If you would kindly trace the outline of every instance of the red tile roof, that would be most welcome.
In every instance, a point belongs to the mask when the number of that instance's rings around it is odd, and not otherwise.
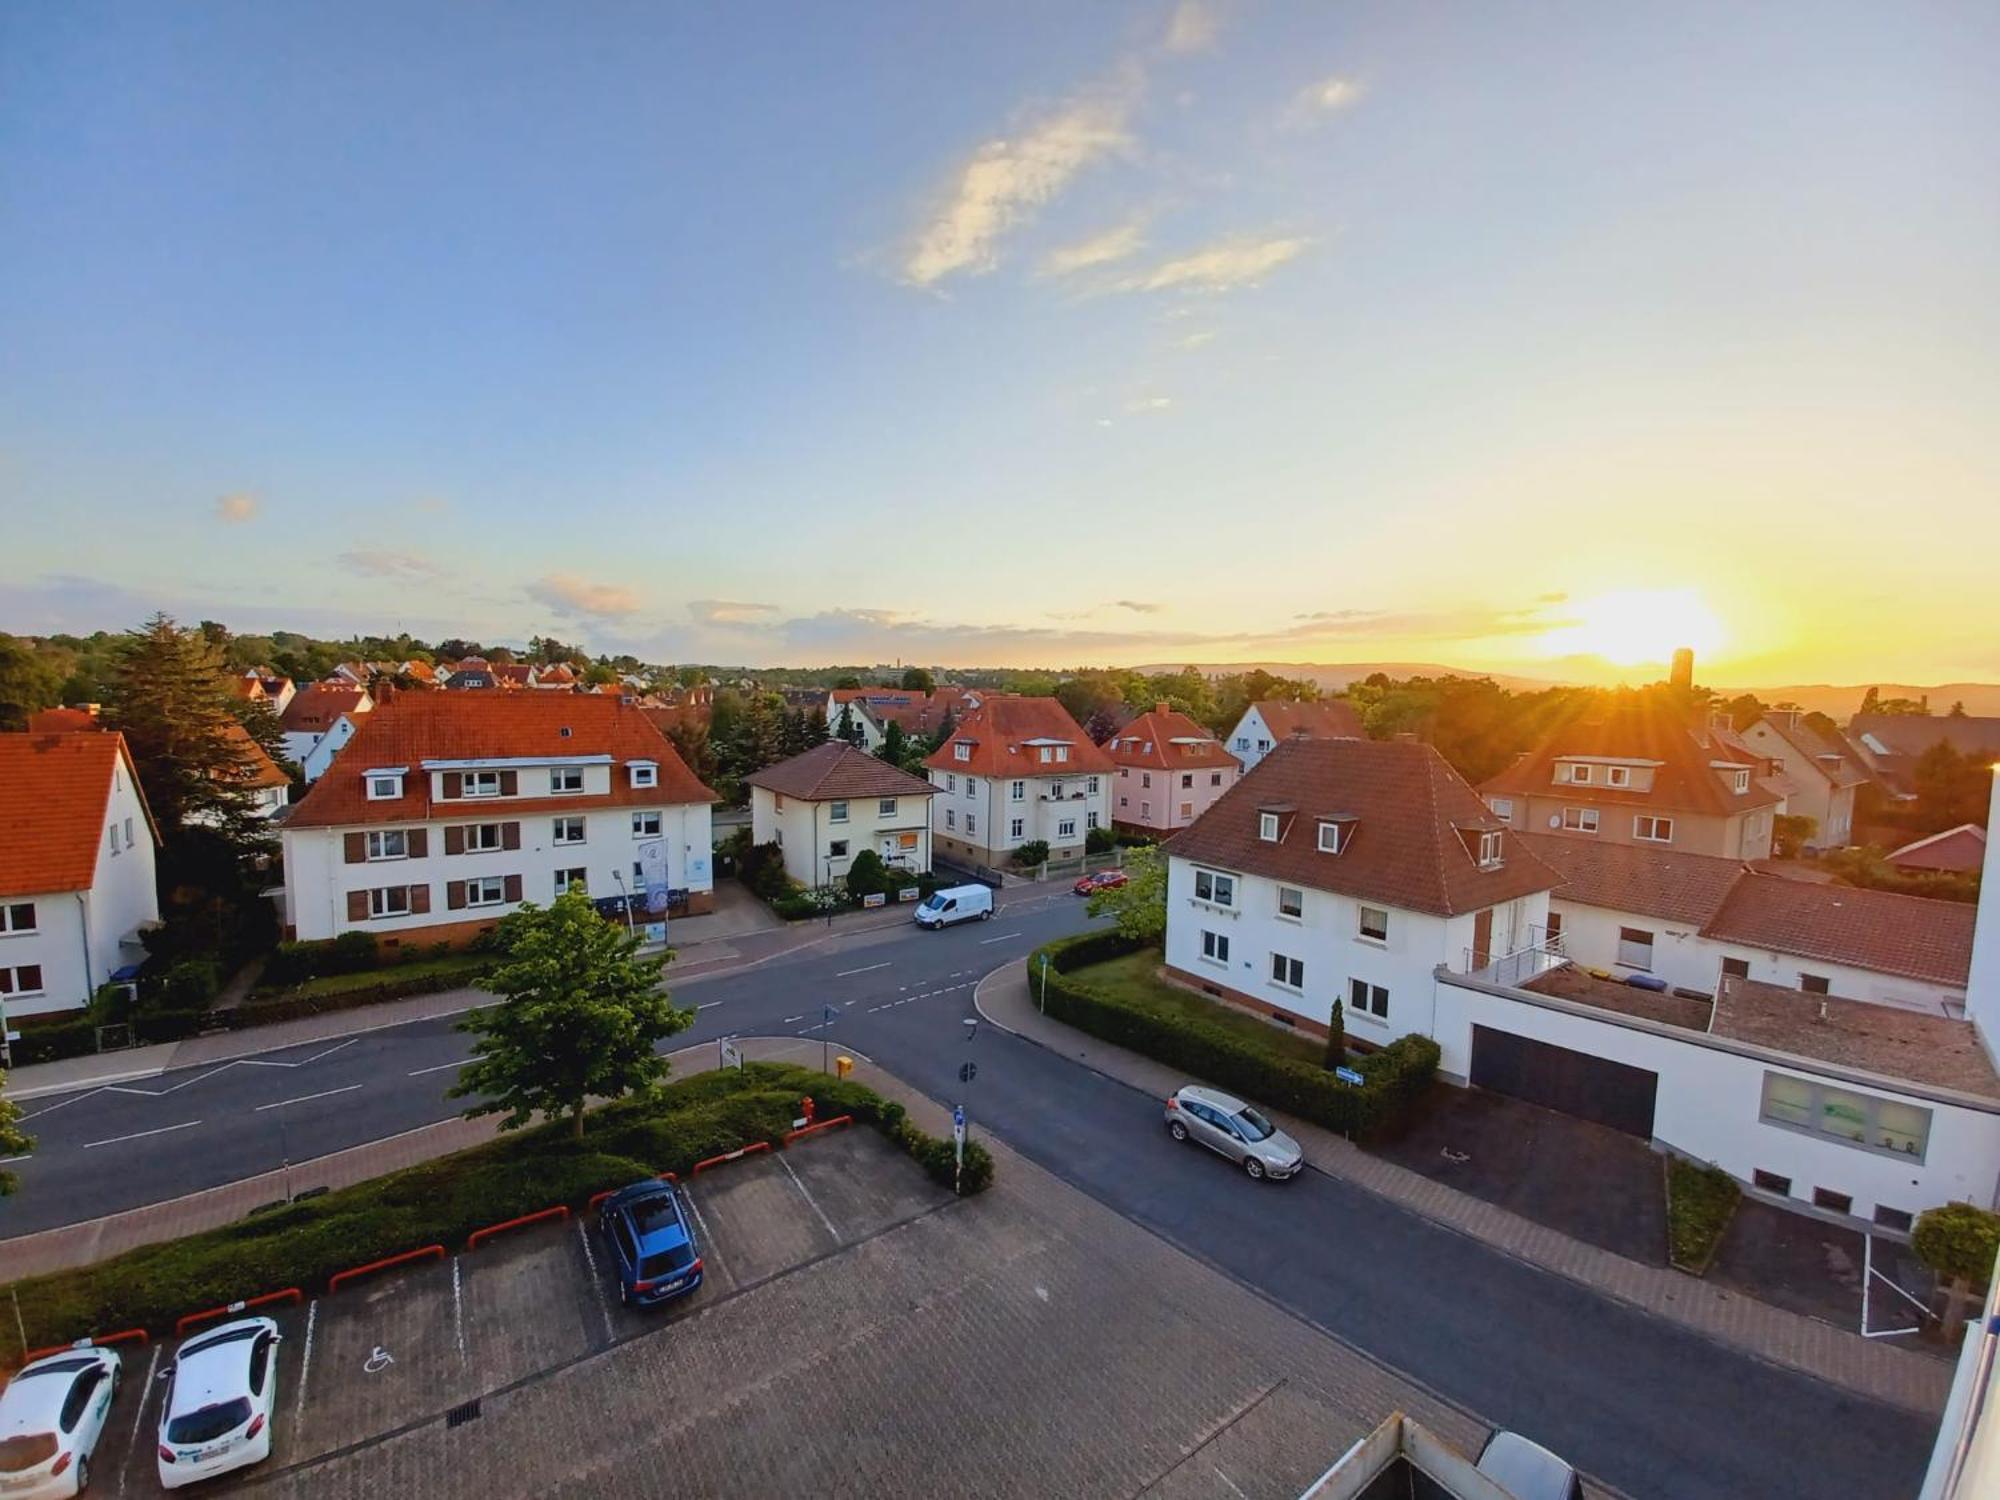
[[[1332,738],[1285,740],[1189,827],[1164,845],[1169,855],[1317,889],[1352,895],[1402,909],[1452,916],[1558,886],[1560,876],[1501,824],[1433,747],[1415,742]],[[1318,850],[1318,820],[1334,814],[1355,819],[1350,843],[1338,855]],[[1502,862],[1495,868],[1480,868],[1476,835],[1483,831],[1503,831]],[[1260,839],[1260,814],[1278,810],[1282,837],[1275,843]]]
[[[534,669],[531,665],[516,663],[491,665],[486,669],[495,683],[504,686],[524,687],[530,685],[530,679]]]
[[[965,689],[947,686],[930,694],[886,687],[831,690],[829,724],[837,724],[840,708],[849,703],[866,710],[882,727],[893,721],[908,735],[931,735],[942,723],[948,711],[956,718],[965,712]]]
[[[1327,738],[1366,738],[1366,732],[1360,716],[1352,704],[1343,699],[1330,698],[1310,701],[1280,700],[1261,700],[1252,704],[1272,733],[1274,744],[1299,736]]]
[[[1888,863],[1902,870],[1966,873],[1982,870],[1987,844],[1987,834],[1978,824],[1968,823],[1913,842],[1891,852],[1885,857]]]
[[[88,710],[65,707],[59,707],[36,711],[28,716],[27,729],[32,733],[60,733],[103,728],[96,714]]]
[[[1187,715],[1163,705],[1127,723],[1102,747],[1116,765],[1152,769],[1197,769],[1213,767],[1237,767],[1237,761],[1214,735]]]
[[[1701,930],[1706,937],[1825,962],[1837,963],[1959,989],[1967,984],[1975,915],[1975,905],[1851,887],[1817,885],[1752,873],[1740,878],[1717,913]]]
[[[0,898],[84,890],[92,885],[105,828],[115,766],[122,760],[126,776],[137,778],[121,733],[92,730],[77,733],[0,733]],[[158,841],[148,810],[147,827]]]
[[[748,784],[802,800],[927,797],[935,792],[931,784],[853,746],[839,741],[830,741],[745,777]]]
[[[1114,768],[1110,757],[1095,745],[1056,698],[994,694],[984,697],[979,707],[967,710],[956,724],[951,738],[923,762],[927,768],[995,777],[1059,776],[1080,773],[1105,773]],[[1028,742],[1043,739],[1063,742],[1068,749],[1067,760],[1042,763],[1038,747]],[[970,746],[969,759],[958,758],[956,746]]]
[[[323,682],[312,684],[297,692],[279,719],[284,732],[322,734],[343,714],[358,715],[367,712],[362,703],[368,696],[366,690],[357,686],[334,686]]]
[[[235,778],[238,784],[253,788],[266,788],[290,785],[290,778],[271,758],[261,745],[239,724],[233,722],[224,727],[223,738],[235,748],[242,767],[241,773]]]
[[[642,710],[611,698],[585,694],[481,693],[404,694],[359,720],[357,731],[334,765],[293,809],[288,828],[419,821],[467,812],[465,801],[433,802],[423,762],[439,760],[554,760],[608,754],[614,762],[610,795],[505,799],[473,806],[534,812],[587,811],[609,806],[714,802],[717,795],[700,782]],[[407,766],[404,797],[368,800],[364,784],[368,768]],[[657,788],[634,788],[624,767],[632,761],[654,761],[659,768]]]
[[[1654,916],[1700,928],[1715,915],[1747,868],[1740,860],[1550,834],[1522,832],[1515,837],[1561,876],[1564,883],[1553,893],[1556,899],[1613,910]]]
[[[1731,733],[1691,727],[1667,705],[1642,704],[1595,717],[1582,717],[1556,730],[1512,765],[1480,785],[1480,794],[1562,797],[1594,805],[1619,805],[1722,816],[1773,806],[1786,794],[1762,773],[1769,758],[1747,747]],[[1613,789],[1599,784],[1578,787],[1554,781],[1555,762],[1573,757],[1655,761],[1651,790]],[[1710,761],[1725,761],[1753,767],[1749,792],[1734,794]]]

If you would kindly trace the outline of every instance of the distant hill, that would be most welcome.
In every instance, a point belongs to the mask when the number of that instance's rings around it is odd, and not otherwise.
[[[1851,686],[1823,684],[1800,684],[1742,689],[1721,689],[1727,695],[1749,690],[1766,703],[1793,702],[1805,709],[1820,711],[1842,723],[1857,712],[1869,685],[1876,688],[1880,698],[1928,699],[1933,715],[1947,715],[1955,702],[1962,702],[1966,713],[1975,717],[2000,716],[2000,684],[1963,682],[1929,685],[1883,682]]]
[[[1190,665],[1205,675],[1245,673],[1261,669],[1278,676],[1312,681],[1329,694],[1344,691],[1350,684],[1378,672],[1399,679],[1419,676],[1442,677],[1489,678],[1501,687],[1521,691],[1536,691],[1563,684],[1557,681],[1470,670],[1434,663],[1404,662],[1321,663],[1254,661],[1221,663],[1179,662],[1143,666],[1133,669],[1143,673],[1176,672]]]

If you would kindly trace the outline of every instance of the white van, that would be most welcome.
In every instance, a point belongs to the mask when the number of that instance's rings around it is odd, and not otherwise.
[[[916,908],[913,918],[918,925],[933,929],[972,919],[991,919],[994,913],[992,891],[984,884],[969,884],[937,890]]]

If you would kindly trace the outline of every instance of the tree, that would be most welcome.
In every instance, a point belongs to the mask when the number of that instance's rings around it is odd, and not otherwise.
[[[1111,915],[1116,932],[1132,941],[1157,947],[1163,945],[1166,927],[1166,862],[1155,847],[1129,850],[1124,866],[1128,878],[1124,886],[1099,888],[1090,895],[1087,912],[1093,917]]]
[[[18,1128],[19,1106],[0,1093],[0,1157],[11,1158],[24,1156],[32,1152],[33,1140]],[[18,1185],[15,1175],[0,1169],[0,1196],[12,1195]],[[0,1089],[5,1086],[5,1074],[0,1072]]]
[[[1324,1070],[1331,1072],[1346,1065],[1344,1010],[1341,1001],[1336,998],[1333,1004],[1328,1025],[1328,1033],[1323,1063]]]
[[[1939,740],[1919,757],[1911,773],[1920,825],[1925,832],[1945,830],[1968,822],[1980,823],[1984,821],[1991,775],[1980,757],[1961,754],[1949,741]]]
[[[856,674],[848,673],[838,677],[832,685],[835,690],[858,690],[863,686],[860,679]]]
[[[878,747],[876,754],[879,759],[900,769],[910,770],[914,760],[916,747],[897,721],[890,719],[885,726],[882,744]]]
[[[903,671],[900,685],[902,689],[913,692],[920,692],[927,695],[935,692],[935,681],[932,673],[925,669],[911,666]]]
[[[28,716],[35,711],[55,706],[60,700],[64,677],[53,662],[12,636],[0,633],[0,731],[25,730]]]
[[[1947,1340],[1956,1340],[1974,1289],[1986,1286],[2000,1250],[2000,1215],[1967,1202],[1957,1201],[1922,1211],[1912,1230],[1912,1247],[1921,1261],[1949,1284],[1943,1329]]]
[[[586,1101],[650,1092],[665,1079],[669,1065],[654,1044],[692,1025],[694,1011],[676,1009],[661,982],[662,960],[637,957],[638,938],[601,918],[587,895],[573,888],[544,908],[529,902],[501,920],[497,933],[501,963],[482,984],[500,999],[471,1013],[458,1027],[479,1039],[450,1096],[475,1098],[465,1117],[499,1113],[503,1130],[518,1129],[538,1116],[547,1121],[568,1116],[574,1138],[582,1139]]]
[[[826,716],[823,708],[815,707],[803,711],[802,717],[803,733],[803,748],[810,749],[827,742],[830,736]]]
[[[838,722],[834,732],[837,737],[857,747],[863,743],[863,732],[857,720],[851,702],[842,705]]]

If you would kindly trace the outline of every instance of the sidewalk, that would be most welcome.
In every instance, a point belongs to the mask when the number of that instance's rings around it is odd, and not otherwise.
[[[1771,1363],[1788,1367],[1880,1401],[1932,1416],[1942,1409],[1953,1374],[1953,1363],[1860,1336],[1812,1318],[1779,1309],[1674,1270],[1648,1266],[1582,1242],[1373,1156],[1320,1127],[1271,1109],[1278,1123],[1304,1145],[1310,1165],[1513,1257]],[[1185,1074],[1040,1015],[1023,966],[1018,960],[986,976],[975,989],[975,1006],[992,1024],[1113,1079],[1162,1098],[1189,1081]]]

